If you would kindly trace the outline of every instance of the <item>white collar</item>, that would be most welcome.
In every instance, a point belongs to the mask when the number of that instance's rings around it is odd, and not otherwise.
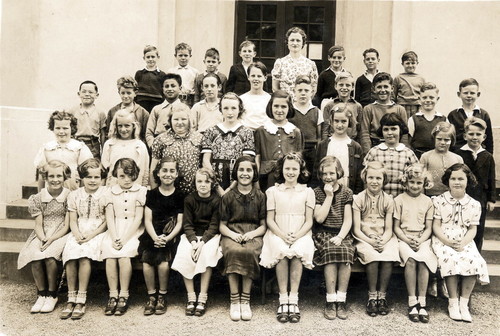
[[[284,184],[286,183],[282,183],[277,186],[278,190],[283,191],[288,190],[286,189],[291,189],[298,192],[303,191],[307,188],[307,185],[303,184],[301,184],[297,183],[294,187],[289,187]]]
[[[144,70],[152,72],[157,71],[155,72],[160,72],[159,68],[158,67],[154,68],[156,69],[150,70],[145,67]]]
[[[444,116],[444,115],[437,111],[436,110],[434,115],[433,118],[438,117]],[[417,111],[419,112],[415,113],[415,115],[420,116],[425,116],[425,114],[421,111]]]
[[[376,101],[372,104],[374,104],[382,106],[392,106],[396,104],[395,102],[391,100],[390,103],[386,104],[378,103],[380,102]]]
[[[63,189],[61,193],[56,197],[54,197],[51,195],[50,194],[46,188],[43,188],[41,191],[41,201],[45,203],[45,202],[49,202],[53,200],[55,200],[60,203],[64,203],[62,202],[66,201],[67,197],[70,192],[70,190],[63,187]]]
[[[141,187],[139,184],[135,183],[134,182],[130,189],[125,190],[120,187],[121,186],[117,184],[112,186],[111,189],[110,188],[112,194],[117,195],[118,195],[125,192],[132,191],[134,192],[139,190]]]
[[[295,129],[297,127],[288,121],[284,126],[278,126],[271,121],[273,120],[267,120],[263,125],[266,131],[271,134],[277,134],[278,131],[280,127],[283,129],[286,134],[291,134]]]
[[[298,107],[297,106],[294,102],[293,106],[295,109],[296,110],[300,112],[301,114],[306,115],[309,111],[310,110],[315,107],[312,103],[313,102],[309,101],[309,106],[305,107],[307,108],[303,110]]]
[[[471,198],[468,194],[465,194],[463,198],[459,200],[453,197],[449,191],[446,191],[443,195],[446,201],[453,205],[457,204],[464,205],[468,204],[470,202]]]
[[[477,105],[475,105],[473,109],[473,111],[480,111],[480,107]],[[464,110],[463,106],[460,106],[456,109],[459,110],[463,110],[465,113],[465,108]]]
[[[481,147],[476,151],[475,151],[467,144],[466,144],[460,148],[461,150],[468,151],[473,152],[471,153],[475,156],[473,157],[477,157],[477,153],[478,154],[486,150],[482,147]]]
[[[81,192],[83,197],[83,198],[87,199],[89,196],[96,200],[97,200],[105,193],[108,188],[109,187],[104,186],[100,186],[94,193],[90,194],[86,192],[84,187],[79,188],[77,191]]]
[[[399,143],[396,147],[388,147],[386,143],[384,142],[382,143],[380,143],[377,147],[382,150],[395,149],[397,151],[401,151],[405,149],[406,147],[403,143]]]
[[[348,144],[348,145],[352,143],[352,139],[351,138],[347,136],[343,139],[334,138],[333,135],[329,137],[330,142],[334,140],[335,141],[336,141]]]
[[[221,129],[221,131],[224,133],[232,132],[235,133],[242,124],[238,121],[236,124],[236,125],[229,129],[224,126],[223,123],[220,123],[216,125]]]
[[[44,147],[47,150],[53,150],[60,149],[64,148],[75,152],[79,150],[83,147],[83,143],[74,139],[70,139],[67,143],[63,144],[59,144],[56,140],[50,141],[45,144]]]

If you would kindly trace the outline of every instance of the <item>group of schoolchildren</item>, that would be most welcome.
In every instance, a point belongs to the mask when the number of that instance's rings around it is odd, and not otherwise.
[[[267,67],[255,61],[255,44],[245,40],[238,49],[243,62],[232,67],[228,79],[218,71],[219,55],[213,47],[205,53],[206,72],[200,73],[188,64],[192,49],[183,42],[174,49],[179,64],[165,73],[157,68],[158,50],[150,45],[144,49],[145,69],[117,81],[121,102],[106,114],[96,109],[97,85],[89,80],[82,83],[78,93],[82,104],[66,112],[54,111],[48,125],[56,139],[43,145],[35,160],[40,178],[40,192],[29,199],[29,208],[36,226],[19,256],[19,269],[30,263],[39,295],[30,312],[52,312],[57,302],[58,260],[63,260],[68,288],[68,300],[60,314],[61,319],[80,319],[84,315],[92,261],[105,261],[109,293],[105,315],[122,315],[127,311],[133,257],[140,257],[148,296],[143,315],[164,314],[167,308],[167,287],[170,268],[182,274],[187,292],[186,315],[203,316],[207,308],[208,291],[212,270],[223,257],[223,275],[227,275],[230,292],[230,318],[235,321],[251,319],[250,296],[253,281],[259,279],[261,267],[275,268],[279,295],[277,321],[296,323],[301,319],[298,295],[303,268],[323,267],[326,289],[325,319],[347,319],[346,297],[352,266],[356,258],[365,266],[368,282],[367,313],[372,316],[388,314],[387,291],[394,263],[403,265],[408,295],[408,314],[410,321],[429,323],[426,296],[430,274],[438,270],[445,281],[449,297],[448,313],[453,320],[473,321],[467,304],[477,279],[484,285],[489,282],[485,261],[480,255],[486,213],[495,203],[495,182],[491,123],[487,113],[476,105],[480,85],[473,78],[461,81],[458,94],[463,104],[446,117],[435,110],[440,90],[414,72],[419,60],[414,52],[406,52],[401,59],[405,72],[394,78],[378,70],[379,54],[374,48],[363,53],[366,72],[356,80],[342,66],[346,56],[342,46],[333,46],[328,53],[331,66],[319,75],[316,92],[309,76],[297,76],[293,97],[283,90],[266,93]],[[171,128],[180,140],[197,133],[196,139],[183,142],[176,150],[195,147],[192,161],[181,163],[170,155],[155,158],[150,166],[150,152],[159,136]],[[179,187],[180,164],[196,167],[183,189]],[[193,280],[200,274],[198,295]]]

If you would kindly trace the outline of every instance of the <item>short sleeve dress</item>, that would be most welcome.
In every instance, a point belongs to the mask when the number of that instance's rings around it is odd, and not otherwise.
[[[315,265],[320,266],[332,263],[345,263],[354,264],[354,255],[355,249],[353,243],[353,238],[350,232],[349,232],[338,247],[329,240],[338,235],[342,227],[344,219],[344,212],[346,204],[352,204],[353,198],[353,192],[347,187],[339,184],[339,188],[334,193],[333,199],[327,217],[323,223],[314,222],[313,231],[313,239],[316,249],[313,260]],[[322,187],[316,187],[314,190],[316,201],[316,205],[322,205],[325,201],[326,195]]]
[[[456,240],[462,239],[465,235],[470,225],[479,225],[479,220],[481,213],[481,204],[466,194],[463,198],[459,200],[452,197],[449,190],[441,195],[433,198],[433,202],[435,209],[434,218],[442,220],[441,227],[445,236],[449,239]],[[457,251],[451,247],[443,244],[439,238],[432,236],[432,247],[437,257],[442,276],[444,277],[456,275],[467,276],[477,275],[481,284],[489,284],[489,277],[486,263],[479,252],[474,241],[466,245],[462,251]]]
[[[68,197],[68,211],[77,213],[77,225],[81,234],[85,236],[96,230],[105,220],[104,205],[102,200],[107,190],[105,186],[101,186],[92,194],[88,194],[83,187],[71,192]],[[105,232],[99,234],[85,243],[79,244],[72,232],[70,232],[62,255],[62,259],[64,264],[68,261],[83,258],[88,258],[95,261],[102,261],[101,256],[101,249],[102,239],[104,238]]]
[[[199,196],[196,191],[187,196],[184,202],[183,227],[184,233],[180,239],[175,258],[172,264],[172,269],[177,270],[184,278],[192,279],[197,274],[204,273],[208,267],[215,267],[222,256],[220,245],[221,236],[219,232],[219,214],[221,197],[213,191],[210,196],[205,198]],[[193,249],[191,242],[204,241],[202,249],[197,261],[195,263],[191,256]]]
[[[316,90],[318,79],[318,73],[316,65],[313,61],[302,55],[298,58],[294,58],[288,54],[286,57],[276,59],[276,60],[271,73],[273,80],[278,80],[280,84],[279,88],[287,92],[292,97],[294,97],[294,89],[296,78],[301,75],[305,75],[309,77],[314,91]]]
[[[295,232],[299,230],[305,222],[306,208],[314,209],[315,203],[315,198],[314,191],[303,184],[298,184],[294,187],[286,187],[284,183],[270,188],[266,191],[267,201],[267,211],[274,210],[276,223],[283,232]],[[312,237],[312,231],[310,230],[303,236],[295,241],[292,245],[289,245],[270,230],[267,231],[263,238],[264,243],[261,255],[261,265],[267,268],[271,268],[285,257],[291,259],[295,257],[301,260],[302,264],[309,269],[313,268],[314,243]]]
[[[359,211],[361,215],[361,230],[366,236],[375,235],[380,236],[384,233],[385,221],[385,216],[388,212],[393,214],[394,208],[394,202],[392,196],[382,191],[376,196],[371,195],[365,190],[353,197],[353,210]],[[381,253],[377,251],[368,243],[356,237],[357,242],[355,244],[358,256],[361,263],[365,265],[375,261],[389,261],[400,262],[398,243],[397,239],[393,233],[391,238],[385,245]]]
[[[43,216],[43,230],[47,238],[51,236],[64,226],[67,207],[67,200],[70,190],[63,188],[62,192],[57,197],[53,198],[46,189],[42,189],[38,194],[30,196],[28,203],[28,209],[32,217]],[[52,258],[59,261],[66,243],[68,235],[65,235],[51,243],[44,251],[39,250],[43,244],[37,237],[34,230],[28,238],[20,252],[18,258],[18,269],[22,268],[32,261],[47,259]]]
[[[118,184],[110,187],[103,198],[104,207],[112,206],[114,211],[115,230],[118,237],[123,237],[129,226],[133,224],[136,213],[136,207],[142,207],[145,205],[147,189],[137,184],[133,184],[131,188],[127,190],[122,189]],[[142,223],[137,230],[125,245],[119,250],[113,249],[111,236],[108,229],[103,239],[101,247],[102,251],[102,259],[115,258],[131,258],[138,255],[137,251],[139,243],[139,237],[145,229]],[[108,228],[112,223],[108,223]]]
[[[203,136],[202,143],[202,154],[207,153],[211,153],[212,168],[216,174],[217,181],[223,189],[227,189],[232,181],[231,176],[231,172],[235,162],[242,155],[248,155],[255,156],[255,146],[253,132],[239,123],[229,130],[221,123],[206,130]]]
[[[169,235],[177,224],[177,218],[178,214],[183,213],[183,209],[184,195],[179,189],[175,189],[171,195],[166,196],[162,194],[159,188],[156,188],[147,192],[145,206],[149,208],[152,212],[152,224],[157,235]],[[174,257],[178,241],[177,237],[168,242],[164,247],[158,248],[154,247],[154,241],[145,229],[139,239],[140,243],[138,249],[138,253],[141,257],[141,262],[156,266],[163,262],[170,262]]]
[[[434,211],[434,207],[430,198],[422,194],[416,197],[412,197],[405,192],[394,199],[394,218],[401,222],[400,227],[406,236],[417,239],[420,238],[425,229],[425,221],[433,219]],[[411,258],[419,262],[424,262],[431,272],[435,273],[437,268],[437,259],[431,247],[431,238],[420,244],[418,251],[414,251],[406,242],[399,240],[399,249],[401,260],[401,266],[404,267],[408,259]]]
[[[222,198],[220,210],[221,221],[227,222],[227,227],[231,230],[239,234],[243,234],[257,229],[260,225],[260,221],[266,219],[266,206],[265,195],[259,190],[253,188],[251,192],[247,194],[242,194],[235,188],[229,190]],[[258,279],[260,274],[259,257],[261,253],[263,241],[261,237],[256,237],[251,240],[241,244],[236,242],[229,237],[223,236],[221,239],[221,246],[224,259],[224,267],[223,274],[235,273],[253,279]]]
[[[155,138],[151,147],[152,155],[155,159],[160,160],[168,156],[174,158],[179,167],[179,187],[184,194],[187,195],[194,191],[193,181],[197,170],[200,166],[200,156],[202,135],[197,132],[190,132],[184,136],[179,136],[174,133],[172,129],[169,129]]]

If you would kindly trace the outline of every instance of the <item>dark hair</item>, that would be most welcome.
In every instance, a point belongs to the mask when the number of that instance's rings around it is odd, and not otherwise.
[[[374,76],[372,84],[372,88],[374,88],[379,82],[387,80],[389,81],[390,85],[393,85],[393,80],[392,76],[388,73],[384,72],[379,72]]]
[[[222,114],[222,101],[225,99],[238,101],[238,106],[239,110],[238,119],[242,116],[245,111],[244,107],[243,102],[239,96],[235,93],[233,92],[226,92],[221,98],[219,104],[219,109]]]
[[[462,171],[466,174],[467,180],[467,187],[472,187],[476,185],[477,185],[477,180],[476,178],[470,169],[466,164],[462,163],[456,163],[451,166],[447,168],[441,179],[442,183],[446,186],[449,187],[449,180],[452,173],[452,172],[461,170]]]
[[[439,90],[435,84],[431,82],[426,82],[420,87],[419,91],[421,94],[425,92],[426,91],[431,90],[435,90],[437,94],[438,92],[439,94]]]
[[[73,114],[63,110],[64,111],[54,111],[49,118],[48,123],[48,129],[52,131],[54,131],[55,123],[56,119],[58,121],[69,120],[70,122],[71,135],[73,136],[77,131],[77,125],[78,121],[74,115]]]
[[[254,42],[248,40],[244,40],[246,41],[241,42],[239,46],[239,49],[237,50],[241,51],[244,47],[254,46],[253,47],[254,52],[256,52],[256,46]]]
[[[101,179],[105,179],[107,174],[106,169],[104,168],[99,160],[95,158],[89,158],[79,165],[77,168],[78,173],[80,178],[82,179],[88,176],[89,172],[88,174],[89,169],[100,169],[100,173]]]
[[[83,85],[88,84],[94,85],[94,86],[97,94],[98,92],[98,88],[96,83],[90,80],[86,80],[82,82],[79,87],[79,91],[80,91]]]
[[[479,84],[477,80],[473,78],[469,78],[462,80],[459,85],[459,92],[463,88],[470,85],[474,85],[478,87],[479,89]]]
[[[372,48],[368,48],[370,49],[366,49],[363,53],[363,57],[365,58],[367,53],[375,53],[378,59],[379,57],[379,53],[376,49]]]
[[[289,37],[292,33],[298,33],[301,35],[302,39],[302,47],[304,47],[308,40],[307,41],[307,36],[305,32],[302,28],[298,27],[293,27],[289,29],[288,30],[285,35],[285,42],[287,45]]]
[[[215,190],[217,186],[217,182],[215,174],[213,170],[208,168],[202,167],[201,166],[196,172],[192,182],[193,189],[196,190],[196,174],[205,175],[210,182],[211,184],[211,190],[213,191]]]
[[[295,86],[299,85],[304,83],[310,85],[312,84],[312,82],[309,76],[305,75],[298,75],[295,81]]]
[[[417,54],[413,51],[409,51],[404,53],[403,54],[401,59],[403,63],[408,60],[412,60],[417,62],[418,64],[418,58]]]
[[[307,183],[310,174],[306,168],[306,164],[301,153],[299,152],[291,152],[286,154],[278,160],[276,165],[274,171],[275,176],[278,183],[283,183],[285,179],[283,175],[283,167],[286,160],[291,160],[299,163],[300,173],[298,179],[298,183]]]
[[[212,47],[212,48],[207,49],[207,51],[205,53],[204,59],[208,57],[215,58],[220,61],[220,55],[219,51],[215,48]]]
[[[361,172],[360,176],[363,182],[366,184],[367,173],[369,169],[376,170],[381,170],[383,175],[383,185],[385,186],[388,182],[388,175],[383,163],[379,161],[371,161],[366,163],[365,167]]]
[[[237,172],[239,168],[239,165],[243,162],[250,162],[253,170],[253,175],[252,182],[254,183],[259,181],[259,174],[258,172],[256,163],[254,158],[248,155],[243,155],[238,158],[234,164],[234,166],[231,174],[231,178],[235,181],[237,181]]]
[[[181,42],[175,46],[175,55],[177,55],[178,51],[183,50],[188,50],[190,55],[192,54],[192,48],[187,43]]]
[[[272,107],[274,99],[279,98],[285,98],[287,101],[288,108],[288,112],[286,117],[287,119],[292,118],[294,117],[295,113],[291,97],[286,91],[282,90],[277,90],[272,93],[272,94],[270,99],[266,107],[266,115],[271,119],[273,119]]]
[[[345,55],[345,51],[343,46],[333,45],[335,46],[330,47],[328,51],[328,57],[332,57],[335,52],[344,52]]]
[[[159,52],[158,51],[156,47],[151,45],[147,45],[144,47],[143,54],[144,55],[149,52],[154,51],[155,51],[158,58],[160,58]]]
[[[249,65],[248,70],[248,74],[249,74],[251,69],[255,67],[256,68],[260,69],[265,77],[267,77],[268,73],[268,69],[267,68],[262,62],[258,61],[256,61]]]
[[[140,170],[140,169],[134,160],[130,158],[122,158],[118,160],[117,160],[114,166],[112,171],[112,175],[113,177],[117,177],[117,172],[119,168],[123,169],[124,173],[128,176],[134,181],[138,178]]]
[[[328,166],[334,166],[336,167],[336,171],[337,179],[341,179],[344,175],[344,171],[341,164],[340,160],[334,156],[326,156],[320,160],[318,171],[317,174],[319,180],[322,180],[322,176],[324,168]]]
[[[453,146],[456,142],[456,133],[454,125],[450,123],[443,121],[439,122],[438,122],[431,132],[431,136],[435,143],[435,140],[437,133],[442,132],[447,133],[450,135],[451,141],[451,146]]]
[[[157,185],[161,185],[161,180],[158,176],[159,173],[164,163],[168,163],[171,162],[175,163],[176,171],[177,169],[178,176],[175,182],[179,181],[180,174],[179,169],[179,165],[176,159],[170,156],[165,156],[159,161],[153,171],[153,178],[155,182]]]
[[[201,84],[202,82],[202,86],[203,86],[203,82],[206,78],[210,78],[211,77],[216,78],[217,85],[220,86],[222,85],[221,79],[220,79],[219,75],[218,75],[214,73],[209,73],[205,74],[203,78]]]
[[[169,79],[173,79],[177,82],[179,86],[182,86],[182,79],[180,75],[175,73],[167,73],[162,79],[162,86],[164,85],[165,81]]]
[[[63,176],[64,180],[66,180],[71,177],[71,170],[69,166],[65,163],[61,161],[57,160],[51,160],[43,166],[39,171],[41,175],[44,180],[47,180],[48,170],[48,168],[57,168],[62,167],[63,169]]]
[[[380,120],[380,125],[377,131],[377,135],[380,137],[383,137],[383,127],[386,126],[398,126],[399,128],[399,140],[401,140],[402,136],[406,134],[408,134],[408,128],[406,124],[403,120],[398,114],[394,113],[386,113],[388,114],[384,114]]]

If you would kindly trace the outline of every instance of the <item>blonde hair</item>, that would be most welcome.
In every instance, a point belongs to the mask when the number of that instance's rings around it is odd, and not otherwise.
[[[110,130],[109,128],[108,138],[115,138],[120,139],[120,137],[118,133],[117,120],[119,118],[130,118],[131,121],[133,125],[134,130],[132,135],[134,139],[136,139],[140,137],[140,126],[135,117],[133,113],[123,109],[121,109],[116,112],[110,124]]]

